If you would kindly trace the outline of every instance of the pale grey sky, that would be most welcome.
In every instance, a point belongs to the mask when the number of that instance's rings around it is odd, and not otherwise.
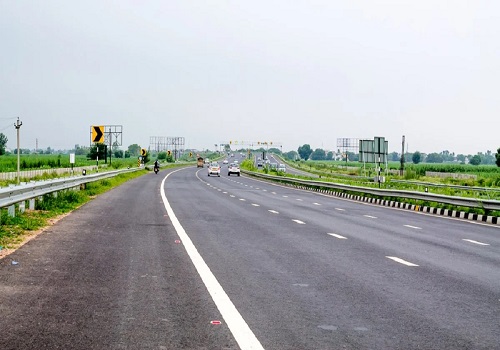
[[[401,136],[405,134],[410,151],[472,153],[500,148],[500,39],[500,1],[465,1],[355,1],[315,0],[282,1],[262,0],[240,1],[136,1],[0,0],[0,131],[9,137],[8,147],[16,147],[15,117],[22,119],[21,148],[34,148],[36,138],[40,148],[70,149],[76,144],[89,145],[90,125],[123,125],[123,146],[135,143],[148,148],[150,136],[185,136],[187,147],[201,149],[232,140],[280,142],[287,152],[307,143],[313,148],[336,149],[337,138],[371,138],[385,135],[391,152],[401,150]]]

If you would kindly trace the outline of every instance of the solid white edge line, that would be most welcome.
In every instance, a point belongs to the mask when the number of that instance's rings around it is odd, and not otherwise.
[[[201,278],[212,298],[238,344],[242,350],[251,349],[264,349],[261,344],[236,308],[212,272],[199,253],[197,249],[175,215],[169,203],[165,193],[164,185],[167,178],[172,174],[183,169],[179,169],[166,175],[161,184],[161,194],[164,205],[168,215],[178,235]]]
[[[419,227],[410,225],[403,225],[406,227],[414,229],[420,230],[423,228]]]
[[[409,262],[397,257],[386,256],[386,258],[388,258],[401,264],[412,267],[418,267],[419,265]]]
[[[329,235],[335,237],[339,239],[347,239],[347,238],[338,234],[332,233],[326,233]]]
[[[469,239],[463,239],[463,241],[465,241],[475,244],[485,246],[489,246],[490,244],[485,243]]]

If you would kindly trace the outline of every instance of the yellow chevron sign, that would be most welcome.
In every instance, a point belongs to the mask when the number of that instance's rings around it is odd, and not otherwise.
[[[91,134],[92,143],[104,143],[104,126],[92,126],[91,129]]]

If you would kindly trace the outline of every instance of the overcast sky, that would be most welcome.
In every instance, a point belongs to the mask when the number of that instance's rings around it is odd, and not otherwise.
[[[457,153],[474,154],[500,148],[500,2],[475,0],[363,1],[266,0],[230,1],[136,1],[0,0],[0,132],[9,137],[8,147],[16,147],[15,120],[21,119],[21,147],[34,149],[38,138],[39,148],[71,149],[75,144],[89,145],[91,125],[123,125],[123,146],[136,143],[147,149],[151,136],[185,137],[187,148],[203,149],[231,141],[272,142],[287,151],[307,143],[313,148],[337,149],[337,138],[369,138],[384,135],[389,142],[389,151],[401,151],[401,139],[404,134],[410,151],[437,152],[447,150]]]

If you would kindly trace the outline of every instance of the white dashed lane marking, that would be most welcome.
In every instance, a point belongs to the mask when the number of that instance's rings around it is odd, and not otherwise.
[[[295,223],[304,225],[306,223],[300,220],[294,219],[291,221],[297,222]]]
[[[490,244],[477,241],[469,239],[463,239],[463,241],[464,241],[475,244],[485,246],[489,246]]]
[[[412,263],[397,257],[387,256],[385,257],[401,264],[412,267],[418,267],[419,265]]]
[[[335,237],[339,239],[347,239],[347,238],[338,234],[332,233],[328,233],[328,235]]]
[[[268,210],[269,212],[275,214],[279,214],[279,212],[274,210]]]
[[[317,203],[313,203],[313,205],[320,206],[322,204]]]
[[[368,218],[377,219],[377,217],[369,215],[363,215],[363,216]]]
[[[421,230],[422,228],[410,225],[403,225],[406,227],[414,229]]]
[[[335,210],[340,211],[345,211],[345,209],[339,208],[335,208]]]
[[[252,202],[252,206],[258,207],[261,205],[253,203]]]

